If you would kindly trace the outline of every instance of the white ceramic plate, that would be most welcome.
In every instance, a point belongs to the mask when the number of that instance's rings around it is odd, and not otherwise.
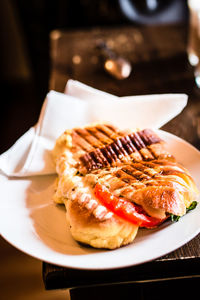
[[[150,230],[140,229],[135,240],[132,244],[116,250],[101,250],[85,247],[74,241],[69,233],[65,217],[65,211],[64,206],[56,206],[51,199],[53,191],[53,183],[56,176],[41,176],[18,179],[14,178],[9,179],[0,174],[0,187],[1,191],[0,212],[0,226],[2,236],[15,247],[28,254],[34,257],[47,262],[61,266],[84,269],[107,269],[124,267],[143,263],[155,259],[168,253],[180,247],[190,240],[200,232],[200,204],[192,211],[183,217],[176,223],[172,223],[168,222],[156,229]],[[158,131],[160,136],[167,141],[169,150],[177,159],[181,163],[190,171],[198,186],[200,183],[200,152],[183,140],[171,134],[162,131]]]

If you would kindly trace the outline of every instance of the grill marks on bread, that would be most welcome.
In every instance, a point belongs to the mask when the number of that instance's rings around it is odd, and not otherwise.
[[[110,190],[115,192],[122,188],[131,188],[131,190],[136,190],[141,188],[145,188],[149,186],[155,186],[160,185],[164,186],[170,183],[167,180],[165,169],[170,169],[172,175],[177,175],[177,170],[173,168],[174,164],[171,164],[171,168],[167,163],[165,167],[158,167],[158,162],[151,161],[151,163],[143,161],[144,162],[136,163],[133,162],[129,164],[125,164],[116,168],[110,168],[108,172],[101,171],[99,170],[95,172],[102,183],[107,183]]]
[[[145,161],[134,163],[136,162],[131,162],[128,164],[124,164],[118,167],[112,168],[112,167],[106,172],[103,170],[98,170],[92,173],[94,174],[96,173],[101,182],[107,182],[112,190],[120,189],[121,187],[130,186],[134,189],[151,186],[158,186],[160,185],[165,186],[170,185],[170,181],[168,180],[168,176],[176,176],[177,180],[176,182],[174,178],[174,183],[181,184],[182,180],[182,176],[189,176],[184,172],[184,168],[179,167],[175,162],[171,162],[168,160],[152,160],[151,162]],[[116,184],[116,179],[117,177],[118,187]],[[107,174],[109,174],[109,178],[106,178]]]
[[[174,158],[164,149],[162,140],[151,130],[147,129],[135,132],[123,132],[110,125],[100,124],[81,128],[76,128],[65,132],[62,137],[58,139],[55,149],[55,157],[58,156],[57,163],[63,165],[59,174],[65,176],[71,167],[74,171],[73,180],[77,189],[76,191],[78,202],[81,207],[85,207],[88,211],[92,211],[87,198],[79,195],[86,192],[81,190],[81,186],[76,185],[77,177],[84,187],[89,187],[92,193],[93,188],[97,182],[106,186],[113,195],[120,197],[124,197],[128,200],[140,205],[144,206],[144,210],[149,214],[160,218],[160,214],[165,216],[165,212],[181,215],[185,214],[186,206],[185,201],[189,207],[196,191],[195,185],[188,173],[182,166],[178,165]],[[61,160],[61,154],[63,150],[65,159]],[[61,193],[59,194],[64,194],[62,185],[60,185]],[[69,157],[72,157],[69,164]],[[155,212],[156,209],[160,210]]]
[[[132,162],[128,164],[124,164],[117,167],[111,167],[106,172],[103,170],[97,170],[91,173],[96,174],[96,175],[100,183],[106,186],[112,194],[118,197],[124,197],[130,201],[140,205],[149,205],[153,208],[165,210],[166,212],[181,215],[185,214],[185,207],[184,198],[178,196],[178,192],[186,196],[189,192],[191,183],[184,182],[186,174],[183,169],[176,164],[167,160],[154,160],[150,162],[144,161],[137,163]]]
[[[109,125],[99,124],[92,127],[79,128],[72,131],[72,141],[74,148],[74,152],[81,148],[81,154],[79,158],[81,164],[80,171],[84,173],[87,173],[97,169],[116,165],[120,162],[127,163],[131,161],[139,162],[145,160],[152,160],[162,156],[163,158],[170,155],[163,149],[161,140],[152,130],[148,129],[132,133],[124,132],[118,130],[114,127]]]

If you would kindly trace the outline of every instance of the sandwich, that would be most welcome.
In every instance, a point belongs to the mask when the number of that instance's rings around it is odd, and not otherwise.
[[[76,241],[98,248],[114,249],[133,242],[139,228],[145,228],[149,229],[158,227],[167,220],[177,220],[189,210],[195,208],[198,191],[193,179],[186,168],[179,164],[174,157],[165,148],[165,143],[152,129],[134,130],[121,130],[110,124],[98,123],[79,128],[67,130],[57,139],[53,151],[53,158],[55,162],[57,176],[55,184],[55,192],[53,196],[55,203],[65,205],[67,220],[71,234]]]

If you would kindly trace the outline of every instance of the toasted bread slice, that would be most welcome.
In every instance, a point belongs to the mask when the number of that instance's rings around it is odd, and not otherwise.
[[[128,221],[116,214],[103,204],[93,191],[97,183],[105,187],[113,197],[122,198],[141,207],[149,217],[165,220],[171,214],[182,216],[195,198],[198,192],[195,183],[185,168],[178,164],[173,156],[165,150],[165,144],[156,133],[149,129],[130,131],[121,131],[112,125],[102,124],[93,124],[82,128],[77,128],[64,132],[57,140],[53,151],[58,177],[54,197],[55,202],[65,204],[71,232],[75,239],[95,247],[113,249],[132,242],[136,235],[139,225]]]

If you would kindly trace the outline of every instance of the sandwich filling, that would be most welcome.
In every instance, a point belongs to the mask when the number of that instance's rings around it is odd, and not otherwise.
[[[107,222],[116,218],[133,226],[140,227],[153,228],[158,226],[172,215],[179,217],[184,215],[190,207],[195,206],[194,202],[198,193],[195,183],[189,173],[184,167],[177,163],[174,157],[165,150],[165,144],[156,133],[149,129],[139,130],[133,132],[129,131],[121,131],[113,126],[105,124],[97,124],[81,128],[76,128],[65,132],[57,140],[53,153],[56,165],[58,176],[56,183],[54,198],[55,202],[60,203],[64,203],[66,207],[70,207],[68,201],[76,202],[79,212],[88,212],[97,222]],[[79,241],[81,238],[74,237]],[[130,242],[128,239],[124,244]]]

